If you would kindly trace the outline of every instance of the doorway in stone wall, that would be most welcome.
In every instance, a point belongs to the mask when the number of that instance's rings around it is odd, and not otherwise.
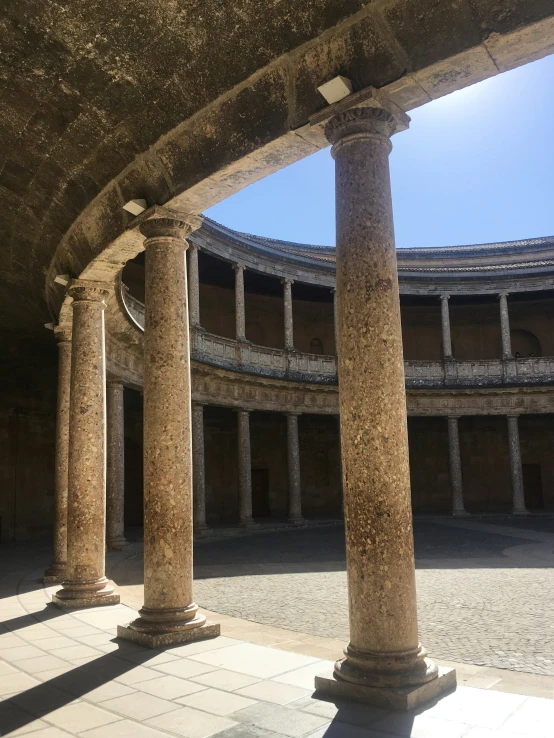
[[[526,508],[529,510],[544,508],[541,471],[541,464],[522,464],[524,491]]]
[[[252,469],[252,513],[254,518],[266,518],[271,516],[271,511],[269,501],[269,470],[261,468]]]

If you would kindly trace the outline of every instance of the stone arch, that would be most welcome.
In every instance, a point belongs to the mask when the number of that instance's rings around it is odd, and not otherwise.
[[[510,331],[512,352],[515,357],[517,353],[522,358],[527,358],[531,356],[542,356],[542,349],[539,339],[530,331],[523,329],[514,329]]]
[[[313,337],[310,342],[310,353],[324,355],[324,348],[322,340],[317,337]]]

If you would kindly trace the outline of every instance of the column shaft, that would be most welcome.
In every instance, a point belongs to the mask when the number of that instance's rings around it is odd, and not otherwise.
[[[454,516],[463,516],[467,515],[464,505],[460,447],[458,417],[456,416],[451,416],[447,418],[448,428],[449,453],[452,499],[452,512]]]
[[[238,456],[239,478],[239,526],[246,526],[251,525],[253,521],[252,514],[252,490],[251,467],[251,455],[249,411],[243,410],[238,410]]]
[[[290,523],[302,523],[304,520],[302,514],[301,487],[300,458],[298,423],[298,413],[287,413],[287,454],[288,476],[288,518]]]
[[[203,407],[200,403],[192,402],[192,442],[193,464],[193,510],[194,532],[201,532],[207,530],[206,517],[205,480],[205,452]]]
[[[340,383],[340,407],[350,626],[350,639],[345,658],[335,665],[336,678],[315,687],[334,690],[337,683],[351,682],[365,687],[396,688],[425,684],[437,677],[437,668],[428,658],[418,640],[405,389],[399,295],[388,159],[391,148],[389,137],[394,129],[394,117],[386,110],[368,107],[351,109],[332,118],[326,128],[336,166],[337,289],[340,345],[338,359]]]
[[[333,300],[333,308],[334,330],[334,336],[335,352],[337,355],[339,350],[338,347],[339,344],[338,327],[337,298],[336,293],[336,288],[332,288]]]
[[[47,584],[62,582],[65,575],[67,556],[68,477],[69,421],[71,369],[71,326],[57,326],[54,331],[58,344],[58,372],[57,395],[56,433],[55,446],[55,488],[53,536],[54,542],[53,561],[45,572],[44,581]]]
[[[451,336],[451,332],[449,312],[449,295],[440,295],[441,305],[441,315],[442,331],[443,353],[444,359],[453,359]]]
[[[188,288],[190,319],[190,326],[196,328],[200,326],[200,303],[199,280],[198,253],[199,249],[195,244],[189,244],[188,253]]]
[[[119,603],[119,597],[105,576],[106,445],[104,316],[105,300],[110,291],[101,283],[75,279],[68,292],[73,298],[73,315],[69,428],[67,566],[63,588],[53,596],[53,602],[64,608],[79,608]]]
[[[284,323],[285,345],[285,349],[292,350],[294,346],[293,309],[292,304],[292,280],[286,279],[283,280],[284,290]]]
[[[239,264],[234,266],[235,272],[235,301],[236,323],[236,339],[240,341],[246,340],[246,328],[245,305],[244,280],[244,266]]]
[[[218,634],[218,626],[208,626],[193,600],[193,549],[191,416],[189,330],[185,250],[188,246],[184,237],[190,230],[185,221],[171,217],[153,217],[142,222],[141,231],[146,237],[144,363],[144,605],[137,619],[127,627],[118,627],[118,635],[148,647],[155,647],[207,637]]]
[[[500,293],[499,298],[502,348],[503,359],[507,359],[512,358],[510,328],[508,306],[507,300],[508,294],[506,293]]]
[[[124,534],[124,427],[123,385],[120,380],[108,380],[107,385],[107,474],[106,497],[106,538],[108,550],[122,550],[126,542]]]
[[[507,420],[510,466],[512,491],[512,512],[515,514],[525,514],[528,512],[526,508],[523,481],[520,442],[517,415],[508,415]]]

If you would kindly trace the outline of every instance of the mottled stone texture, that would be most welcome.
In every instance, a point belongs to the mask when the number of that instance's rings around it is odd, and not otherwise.
[[[126,542],[124,534],[124,425],[123,384],[118,380],[108,380],[107,385],[107,473],[106,496],[106,540],[108,550],[122,550]]]
[[[333,319],[334,337],[334,341],[335,353],[338,354],[338,315],[337,308],[336,289],[334,288],[332,289],[333,299]]]
[[[193,510],[194,532],[200,532],[205,531],[208,527],[206,523],[206,494],[205,471],[205,452],[204,429],[204,409],[202,404],[194,402],[192,405],[192,443],[193,465]]]
[[[450,296],[446,294],[440,296],[441,304],[441,314],[442,336],[443,358],[448,359],[453,359],[451,336],[449,305],[448,303]]]
[[[502,354],[504,359],[512,358],[512,354],[509,317],[507,298],[509,293],[504,292],[499,294],[500,316],[501,337],[502,343]]]
[[[69,425],[68,500],[68,527],[66,576],[62,589],[53,596],[53,601],[63,608],[79,608],[118,603],[119,598],[105,576],[106,435],[105,403],[104,302],[109,293],[104,284],[81,280],[74,280],[68,293],[73,297],[73,320]]]
[[[287,455],[288,477],[288,518],[291,523],[303,523],[302,508],[301,489],[300,456],[298,425],[298,413],[287,413]]]
[[[191,327],[200,327],[200,302],[199,283],[198,246],[194,244],[189,244],[188,255],[188,283],[189,305],[189,318]]]
[[[205,637],[206,618],[199,614],[193,599],[193,551],[191,420],[189,335],[185,249],[188,245],[183,236],[191,229],[185,222],[174,218],[155,216],[142,222],[141,231],[146,237],[146,309],[144,343],[144,606],[139,613],[140,617],[127,627],[118,628],[118,636],[153,647],[161,643],[191,640],[190,629],[198,629],[198,638]]]
[[[54,542],[53,561],[45,572],[44,582],[48,584],[62,582],[65,575],[67,556],[67,525],[68,503],[68,455],[69,433],[69,416],[71,369],[71,326],[58,325],[54,330],[58,345],[58,371],[56,425],[55,472],[54,526],[53,533]]]
[[[518,417],[517,415],[507,415],[508,438],[512,494],[512,510],[514,514],[524,514],[528,513],[525,503],[520,443]]]
[[[244,266],[239,264],[234,265],[235,275],[235,312],[236,328],[235,335],[237,340],[246,340],[246,328],[245,305],[244,282]]]
[[[468,514],[465,509],[464,503],[461,464],[460,442],[459,435],[458,416],[449,416],[447,420],[448,426],[449,459],[450,467],[451,490],[452,502],[452,512],[454,516],[464,516]]]
[[[251,463],[250,424],[250,415],[249,411],[240,409],[237,414],[238,416],[238,460],[239,492],[239,526],[248,526],[253,523],[252,512],[252,486]]]
[[[339,336],[339,369],[342,455],[349,597],[350,642],[345,652],[346,658],[336,664],[334,678],[371,688],[388,689],[415,687],[437,678],[437,667],[428,660],[418,638],[405,393],[399,297],[388,158],[391,147],[389,136],[396,130],[393,116],[386,110],[368,107],[351,109],[332,118],[325,128],[336,164],[337,285]]]
[[[284,324],[285,346],[286,349],[294,349],[293,309],[292,304],[292,280],[285,279],[283,280],[284,292]]]

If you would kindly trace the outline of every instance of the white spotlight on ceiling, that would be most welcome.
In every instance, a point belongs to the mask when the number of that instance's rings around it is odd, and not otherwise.
[[[62,275],[58,275],[54,278],[54,282],[61,285],[66,286],[69,284],[70,280],[70,275],[68,274],[60,274]]]
[[[124,204],[123,209],[135,216],[139,215],[147,209],[147,204],[146,200],[142,199],[133,199]]]
[[[352,93],[353,89],[352,82],[346,77],[339,75],[326,83],[316,88],[330,105],[343,99]]]

